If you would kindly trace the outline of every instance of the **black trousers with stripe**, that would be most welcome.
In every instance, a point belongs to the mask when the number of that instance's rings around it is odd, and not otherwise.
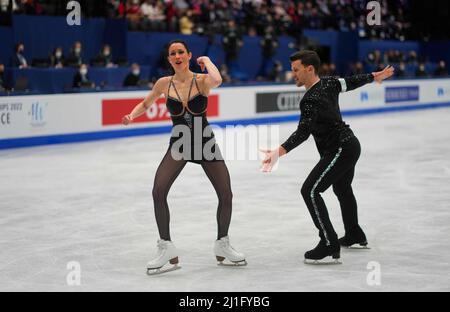
[[[320,194],[324,192],[331,186],[340,203],[344,226],[346,232],[358,226],[357,205],[355,197],[351,186],[353,179],[355,170],[355,166],[361,152],[360,142],[355,136],[335,150],[324,153],[305,181],[301,189],[301,193],[307,206],[315,225],[319,231],[320,238],[328,245],[338,244],[338,238],[329,218],[327,208]]]

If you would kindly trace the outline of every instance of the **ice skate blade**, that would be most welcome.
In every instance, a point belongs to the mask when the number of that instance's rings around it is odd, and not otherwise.
[[[317,260],[305,259],[304,262],[304,264],[313,265],[336,265],[341,264],[343,263],[338,260],[324,260],[326,261],[321,260]]]
[[[340,246],[346,249],[350,249],[361,250],[372,249],[366,244],[368,243],[363,244],[359,244],[358,243],[348,246]]]
[[[175,265],[171,266],[173,267],[162,269],[164,268],[147,268],[147,275],[151,276],[156,275],[157,275],[173,271],[180,269],[181,269],[181,266]]]
[[[246,260],[239,261],[233,262],[228,262],[224,263],[225,258],[221,257],[220,256],[221,260],[217,259],[218,261],[217,265],[220,266],[229,266],[233,267],[240,266],[246,266],[247,264]]]
[[[324,258],[324,259],[317,260],[309,259],[304,259],[304,264],[313,265],[333,265],[342,264],[342,262],[337,259],[328,259]]]
[[[370,250],[371,248],[367,246],[363,246],[359,245],[361,246],[341,246],[344,247],[345,249],[352,250],[350,249],[357,250]]]

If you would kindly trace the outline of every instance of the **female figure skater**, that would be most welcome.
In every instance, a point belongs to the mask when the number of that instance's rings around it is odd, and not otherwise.
[[[232,193],[229,173],[215,140],[206,117],[208,95],[211,89],[219,86],[222,80],[219,70],[206,55],[196,59],[202,71],[207,70],[207,74],[197,74],[192,72],[188,66],[192,55],[186,43],[180,40],[174,40],[167,45],[167,58],[174,71],[174,75],[160,78],[146,98],[134,108],[130,114],[123,117],[122,124],[127,125],[146,111],[152,103],[164,93],[167,108],[170,113],[173,124],[169,147],[158,168],[154,179],[153,196],[155,215],[160,237],[157,244],[158,248],[157,256],[147,264],[147,274],[155,274],[178,269],[178,252],[171,240],[169,226],[170,217],[167,199],[169,189],[188,161],[200,164],[211,182],[217,194],[219,200],[217,213],[218,233],[214,248],[215,256],[221,265],[225,259],[231,261],[233,265],[246,265],[245,256],[232,248],[229,241],[228,232],[232,211]],[[160,269],[169,262],[174,266],[165,270]]]

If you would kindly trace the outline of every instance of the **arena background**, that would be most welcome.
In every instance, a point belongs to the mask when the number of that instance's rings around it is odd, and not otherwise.
[[[77,26],[76,6],[67,8],[68,1],[0,0],[0,197],[0,249],[0,291],[252,291],[275,292],[304,291],[449,291],[448,247],[450,197],[446,188],[450,175],[449,158],[450,79],[447,65],[450,61],[450,21],[448,1],[379,1],[381,25],[370,25],[367,18],[373,11],[362,1],[78,1],[81,12]],[[396,68],[396,76],[380,85],[371,84],[339,96],[343,115],[361,141],[363,150],[354,181],[361,222],[366,227],[371,250],[342,253],[343,265],[336,267],[305,267],[302,253],[315,243],[315,230],[300,195],[301,182],[318,158],[311,139],[280,162],[279,169],[270,176],[260,173],[258,159],[227,161],[233,182],[234,206],[231,233],[233,244],[248,255],[249,267],[235,269],[217,268],[211,251],[214,242],[216,195],[197,166],[187,166],[169,193],[174,241],[183,252],[181,270],[157,277],[145,276],[145,265],[154,253],[157,236],[151,194],[154,173],[167,145],[171,122],[162,98],[152,105],[148,112],[126,128],[120,121],[148,92],[158,78],[171,72],[162,52],[171,39],[184,39],[192,49],[193,59],[206,54],[220,68],[224,84],[210,93],[208,117],[212,124],[222,127],[239,125],[236,136],[245,138],[249,126],[279,126],[279,141],[268,142],[275,146],[295,129],[299,117],[298,102],[305,90],[296,88],[290,74],[289,54],[304,48],[317,50],[322,59],[321,76],[342,76],[375,71],[389,64]],[[335,227],[342,233],[339,207],[330,190],[324,195]],[[88,66],[89,83],[78,84],[73,80],[83,63]],[[71,55],[76,42],[82,46],[81,58]],[[140,70],[129,86],[124,83],[137,66]],[[59,47],[64,57],[56,62],[53,53]],[[79,279],[71,280],[74,271],[80,272]],[[17,46],[25,48],[17,57]],[[201,72],[193,61],[192,70]],[[101,54],[107,48],[111,55]]]

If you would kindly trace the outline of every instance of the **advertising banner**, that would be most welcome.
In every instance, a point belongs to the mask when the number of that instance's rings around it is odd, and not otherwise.
[[[37,95],[10,97],[0,97],[0,148],[46,144],[53,142],[60,143],[125,136],[166,132],[170,130],[171,120],[163,98],[158,99],[146,112],[126,127],[121,124],[122,117],[130,112],[147,95],[149,91],[130,91],[128,92],[116,92],[48,95]],[[299,103],[307,90],[292,85],[281,85],[238,87],[223,87],[213,90],[209,97],[207,114],[210,122],[222,124],[253,124],[292,121],[300,114]],[[426,80],[412,80],[388,81],[381,84],[372,83],[352,91],[339,94],[341,112],[352,114],[365,114],[382,112],[450,106],[450,79],[430,79]]]
[[[106,99],[102,100],[102,126],[115,125],[120,125],[123,116],[130,113],[135,106],[141,102],[144,98],[130,98],[126,99]],[[170,114],[166,107],[164,98],[159,98],[155,103],[151,104],[146,113],[135,119],[133,123],[147,123],[163,121],[170,121]],[[216,94],[208,96],[208,102],[207,117],[219,117],[219,96]]]

